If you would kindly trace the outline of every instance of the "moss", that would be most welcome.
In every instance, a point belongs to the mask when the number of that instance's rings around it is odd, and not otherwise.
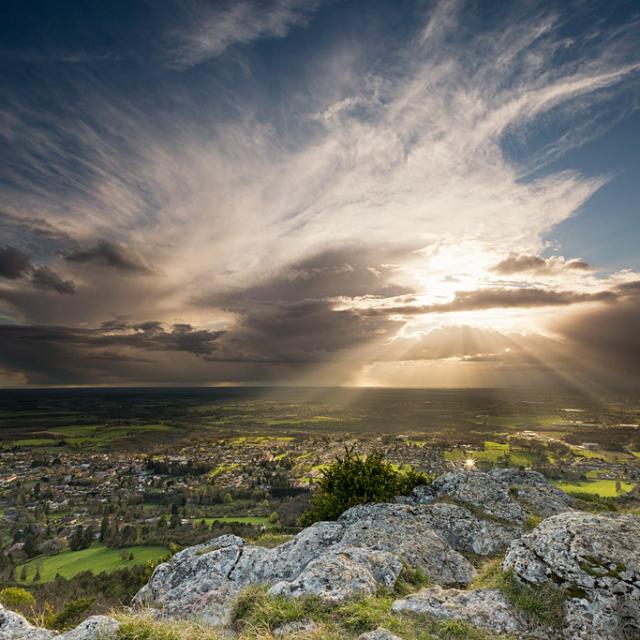
[[[538,515],[534,514],[529,514],[526,519],[524,525],[526,530],[529,531],[535,528],[542,522],[544,518]]]

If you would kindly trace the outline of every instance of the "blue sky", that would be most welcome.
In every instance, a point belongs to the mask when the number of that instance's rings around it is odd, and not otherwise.
[[[638,316],[640,141],[640,7],[633,1],[524,2],[279,0],[193,1],[183,2],[4,2],[0,34],[1,101],[0,330],[12,347],[0,355],[0,384],[281,383],[422,386],[488,386],[520,380],[565,380],[576,384],[637,383],[638,342],[633,330]]]

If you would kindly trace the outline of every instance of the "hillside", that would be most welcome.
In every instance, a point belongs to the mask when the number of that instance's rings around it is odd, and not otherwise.
[[[226,535],[181,551],[156,568],[147,585],[136,595],[132,611],[113,613],[114,618],[94,617],[62,636],[30,625],[23,616],[4,610],[0,614],[0,639],[118,640],[201,640],[217,638],[352,638],[387,640],[519,638],[629,640],[640,638],[640,517],[631,514],[592,513],[533,471],[496,469],[488,473],[465,471],[445,474],[390,504],[369,504],[352,507],[333,522],[318,522],[274,549],[245,543],[241,537]]]

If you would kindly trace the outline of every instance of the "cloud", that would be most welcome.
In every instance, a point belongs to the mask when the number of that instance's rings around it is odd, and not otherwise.
[[[0,286],[4,315],[25,327],[8,368],[29,370],[31,379],[86,381],[161,380],[210,381],[290,380],[308,364],[339,363],[348,378],[362,362],[407,357],[398,346],[417,323],[461,322],[446,313],[539,309],[562,306],[564,314],[577,313],[584,302],[604,308],[622,303],[633,287],[630,275],[605,278],[582,260],[539,256],[553,227],[574,215],[611,176],[584,175],[549,163],[583,142],[595,111],[614,121],[619,98],[638,77],[638,53],[631,33],[600,27],[578,45],[565,38],[574,16],[560,8],[552,14],[531,3],[495,14],[495,21],[476,21],[473,3],[443,2],[426,9],[424,23],[406,32],[371,39],[339,24],[304,49],[302,72],[293,72],[286,41],[270,50],[268,74],[247,55],[247,76],[230,78],[223,60],[187,74],[154,67],[153,55],[136,81],[141,91],[122,91],[108,74],[63,74],[53,82],[37,81],[37,99],[16,90],[0,116],[3,163],[1,231],[6,243],[26,249],[34,264]],[[211,4],[192,2],[176,4],[176,27],[165,42],[172,65],[183,69],[260,38],[281,37],[308,21],[319,2],[241,0]],[[411,352],[428,362],[463,358],[499,362],[508,360],[502,338],[442,327]],[[59,336],[38,342],[28,327],[58,324]],[[26,283],[75,294],[60,300]],[[154,273],[154,279],[121,276]],[[534,148],[538,132],[545,148]]]
[[[23,252],[17,248],[8,246],[0,249],[0,276],[9,279],[16,279],[21,277],[33,268],[30,258]]]
[[[253,0],[224,0],[213,5],[200,2],[177,5],[187,9],[187,24],[170,32],[170,65],[177,68],[187,68],[221,55],[233,45],[246,44],[258,39],[269,38],[282,38],[294,27],[306,24],[310,17],[321,3],[320,0],[268,0],[264,2]]]
[[[6,247],[0,250],[0,276],[12,280],[16,280],[24,278],[28,278],[30,283],[36,288],[52,290],[58,293],[71,295],[75,293],[75,283],[71,280],[65,280],[49,267],[45,266],[36,267],[32,262],[30,257],[22,251],[13,247]]]
[[[530,273],[550,275],[572,270],[579,271],[589,271],[593,268],[587,262],[581,259],[576,259],[566,260],[561,256],[553,256],[547,259],[537,255],[518,254],[511,253],[508,257],[501,261],[491,269],[500,275],[511,275],[525,273]]]
[[[151,273],[152,269],[147,264],[143,257],[134,251],[123,246],[106,240],[101,240],[93,247],[86,249],[79,249],[69,253],[64,256],[67,261],[84,264],[89,263],[122,271],[132,273]]]
[[[71,280],[61,278],[58,274],[47,266],[43,266],[35,269],[32,275],[31,281],[34,287],[42,289],[49,289],[61,294],[73,295],[76,291],[75,283]]]
[[[474,311],[498,308],[504,309],[542,307],[549,306],[563,306],[593,302],[610,302],[618,299],[619,293],[612,290],[604,290],[591,293],[587,292],[566,291],[537,288],[500,288],[496,287],[469,291],[458,291],[450,302],[425,305],[377,306],[363,312],[375,315],[380,314],[387,315],[402,314],[406,315]]]

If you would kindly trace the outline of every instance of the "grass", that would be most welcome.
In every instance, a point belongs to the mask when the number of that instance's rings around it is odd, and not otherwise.
[[[263,526],[267,528],[274,526],[274,523],[270,522],[269,518],[264,516],[221,516],[217,517],[206,517],[198,518],[200,517],[193,518],[193,522],[197,524],[204,520],[208,526],[214,523],[230,523],[247,524],[257,526]]]
[[[491,640],[494,636],[479,630],[466,622],[449,620],[435,620],[429,617],[406,613],[391,613],[391,606],[399,594],[395,592],[382,591],[378,594],[331,606],[314,597],[293,598],[269,597],[265,587],[255,586],[244,590],[237,599],[232,616],[234,629],[240,638],[272,638],[274,630],[284,624],[299,621],[313,621],[316,625],[316,631],[286,637],[297,638],[355,638],[364,632],[383,627],[407,640]]]
[[[295,537],[293,534],[289,534],[266,531],[255,537],[246,540],[247,543],[267,548],[273,548],[278,546],[287,542]]]
[[[135,546],[122,549],[111,549],[95,543],[90,548],[77,551],[65,551],[54,555],[34,558],[16,568],[16,575],[21,577],[22,567],[26,567],[26,583],[30,583],[39,567],[41,575],[41,583],[53,580],[58,573],[66,579],[84,571],[90,571],[95,574],[116,570],[157,560],[167,554],[167,548],[163,546]],[[129,554],[133,554],[133,559],[129,559]]]
[[[532,588],[517,581],[512,571],[501,571],[502,558],[496,558],[486,562],[471,585],[471,589],[487,588],[500,590],[512,604],[523,612],[534,625],[541,624],[556,628],[561,625],[564,618],[564,605],[566,598],[566,593],[551,583],[540,587]]]
[[[558,481],[554,481],[553,484],[564,492],[571,494],[579,493],[586,494],[594,494],[603,497],[616,497],[628,492],[635,486],[633,483],[622,481],[620,483],[620,492],[616,488],[616,480],[589,480],[587,481],[578,481],[572,482]]]

